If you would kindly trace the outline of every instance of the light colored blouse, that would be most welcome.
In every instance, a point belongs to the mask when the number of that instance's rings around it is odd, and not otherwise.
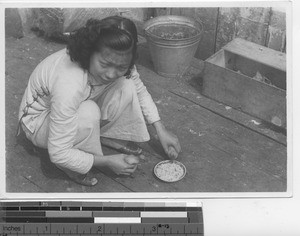
[[[84,101],[93,98],[93,90],[90,85],[87,71],[82,69],[77,63],[71,61],[66,49],[63,49],[49,56],[38,65],[32,73],[29,79],[28,85],[23,96],[19,111],[19,118],[22,122],[32,134],[40,127],[50,112],[50,117],[48,145],[48,150],[50,155],[56,155],[56,159],[64,160],[65,163],[71,158],[78,163],[71,164],[75,166],[83,166],[79,172],[85,173],[90,169],[93,162],[93,155],[74,148],[74,144],[76,132],[76,127],[75,123],[77,118],[76,114],[80,104]],[[140,105],[142,111],[146,122],[150,125],[160,119],[157,108],[151,96],[144,85],[135,66],[130,77],[134,82]]]

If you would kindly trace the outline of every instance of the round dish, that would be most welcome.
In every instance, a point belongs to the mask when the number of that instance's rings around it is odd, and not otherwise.
[[[181,162],[174,160],[164,160],[166,161],[162,161],[156,164],[154,168],[154,173],[156,177],[165,182],[176,182],[180,180],[185,176],[186,172],[186,168]]]

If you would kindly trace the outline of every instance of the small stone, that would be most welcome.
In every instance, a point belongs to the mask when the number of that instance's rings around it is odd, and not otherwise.
[[[250,121],[256,125],[260,125],[262,123],[259,123],[259,122],[255,120],[252,120]]]
[[[282,126],[282,122],[280,118],[276,116],[272,117],[272,118],[271,122],[276,125],[278,126]]]

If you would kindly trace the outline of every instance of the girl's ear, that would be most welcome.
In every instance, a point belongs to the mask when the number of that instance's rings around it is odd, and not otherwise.
[[[129,79],[131,77],[133,65],[131,65],[128,70],[125,74],[126,75],[124,75],[126,79]]]

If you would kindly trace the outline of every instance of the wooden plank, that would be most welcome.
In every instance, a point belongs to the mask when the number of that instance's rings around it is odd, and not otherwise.
[[[225,67],[226,63],[225,58],[225,54],[224,50],[220,50],[205,60],[208,61],[213,64],[221,67]],[[197,63],[196,61],[195,64]]]
[[[277,69],[282,71],[286,71],[286,54],[266,47],[260,46],[252,42],[239,38],[236,38],[233,40],[225,46],[222,48],[225,50],[244,57],[257,62]]]
[[[180,160],[186,164],[189,163],[201,170],[207,165],[212,162],[215,166],[209,167],[214,169],[213,176],[217,175],[215,178],[225,178],[222,186],[221,182],[210,182],[212,189],[222,189],[230,190],[231,182],[229,175],[224,174],[227,171],[236,175],[243,173],[248,173],[244,175],[235,177],[250,186],[252,181],[252,187],[256,186],[255,181],[265,181],[272,185],[274,189],[278,187],[284,189],[285,174],[283,174],[285,167],[286,154],[285,147],[277,143],[261,137],[259,134],[247,131],[247,129],[239,127],[235,124],[216,115],[211,113],[206,110],[173,95],[162,91],[162,89],[155,85],[153,80],[154,74],[141,72],[143,79],[155,100],[160,111],[163,120],[168,120],[167,126],[178,135],[181,141],[183,149]],[[186,179],[184,183],[197,189],[196,185],[189,181],[200,179],[199,173],[191,173],[192,180]],[[274,183],[269,179],[270,175],[276,179]],[[238,188],[242,189],[242,184],[235,183]],[[186,188],[178,183],[177,188]],[[247,165],[247,170],[243,169],[242,165]],[[266,187],[259,186],[259,183],[257,187],[262,189]],[[264,171],[262,175],[256,171]],[[170,117],[175,117],[176,113],[176,119],[170,119]],[[279,164],[272,167],[273,163]],[[145,69],[139,67],[140,71]],[[278,185],[277,180],[282,183]],[[205,190],[209,188],[206,184]],[[164,80],[161,76],[159,79]],[[211,176],[206,178],[214,178]],[[187,119],[186,114],[189,114]],[[244,160],[247,164],[243,163]]]
[[[8,163],[6,169],[6,192],[9,193],[24,193],[28,192],[41,193],[43,192],[43,188],[42,190],[39,186],[37,186],[32,182],[28,179],[21,175],[20,174],[20,172],[16,172],[16,170],[10,166],[13,166],[9,163]],[[19,174],[16,175],[16,173],[19,173]],[[9,162],[10,161],[5,161],[8,162]]]
[[[286,77],[285,70],[286,66],[285,59],[285,54],[253,43],[245,40],[237,38],[223,47],[225,54],[225,68],[220,67],[210,63],[214,56],[210,57],[206,62],[203,77],[203,94],[226,104],[240,109],[245,112],[267,121],[280,127],[286,128],[286,92],[275,87],[262,83],[259,81],[251,79],[257,71],[259,71],[270,78],[274,85],[285,89],[286,85]],[[235,73],[235,71],[241,70],[242,74]],[[234,56],[235,53],[238,57]]]
[[[211,98],[235,108],[240,109],[244,112],[267,121],[285,129],[287,120],[286,115],[286,95],[285,91],[253,79],[225,68],[220,67],[205,61],[205,68],[203,74],[203,86],[202,93]]]
[[[231,64],[226,63],[226,68],[236,71],[251,78],[255,78],[260,79],[262,78],[258,76],[257,75],[258,72],[266,78],[267,78],[270,83],[270,86],[274,86],[280,89],[285,91],[287,85],[286,72],[264,64],[258,62],[236,54],[232,54],[231,52],[225,51],[225,55],[226,61],[231,60]]]
[[[262,150],[266,151],[265,149],[270,143],[279,149],[277,150],[272,150],[276,153],[281,149],[279,156],[285,153],[285,145],[279,143],[265,137],[261,137],[262,135],[252,131],[242,126],[238,125],[232,120],[225,119],[221,116],[203,108],[192,102],[187,99],[183,99],[183,97],[173,96],[175,94],[171,91],[167,93],[159,81],[164,79],[161,77],[156,80],[153,79],[154,75],[148,72],[149,76],[144,72],[149,70],[145,68],[139,67],[139,71],[143,70],[142,71],[143,75],[143,79],[147,86],[150,90],[152,95],[155,99],[157,106],[161,107],[161,112],[167,117],[167,105],[166,101],[169,101],[170,104],[175,102],[180,109],[176,111],[178,111],[178,115],[183,114],[189,114],[187,120],[187,117],[181,117],[177,119],[168,119],[168,124],[177,123],[181,118],[181,121],[186,120],[186,122],[195,123],[204,123],[202,122],[198,122],[193,120],[202,119],[206,119],[208,124],[204,124],[209,131],[213,131],[214,126],[217,133],[222,133],[227,136],[236,139],[235,135],[242,135],[245,140],[244,141],[248,144],[244,146],[253,147],[252,151],[256,152],[255,147],[259,148],[261,142],[266,142],[262,146]],[[173,126],[180,130],[181,130],[181,126],[177,124]],[[194,128],[198,128],[202,125],[193,125]],[[199,108],[198,112],[192,111]],[[243,137],[240,137],[236,140],[239,140]],[[163,99],[161,103],[159,99]],[[236,148],[244,148],[239,146]],[[159,82],[159,85],[155,83]],[[219,124],[222,127],[218,127]],[[263,162],[266,160],[260,160]],[[278,160],[280,163],[280,158]],[[238,131],[242,131],[239,133]]]
[[[49,159],[42,159],[32,154],[27,153],[23,146],[16,145],[15,135],[18,121],[18,109],[30,75],[36,65],[47,56],[55,51],[62,49],[65,45],[52,43],[40,38],[34,38],[25,37],[19,40],[6,40],[6,46],[5,57],[6,61],[5,94],[5,99],[6,157],[6,178],[7,192],[122,192],[130,190],[120,185],[110,178],[99,172],[93,173],[99,178],[99,184],[93,188],[83,187],[71,181],[55,167],[50,163]]]
[[[272,174],[259,170],[257,166],[239,160],[238,154],[234,155],[228,151],[216,147],[211,143],[223,141],[215,141],[217,136],[210,136],[209,132],[202,137],[195,133],[202,127],[203,131],[207,128],[205,124],[209,120],[203,121],[198,112],[190,112],[196,110],[192,106],[179,112],[177,111],[180,107],[177,102],[173,102],[174,96],[170,100],[168,95],[164,98],[160,98],[161,104],[169,103],[160,108],[163,120],[168,120],[176,114],[176,120],[167,123],[167,127],[179,136],[183,150],[178,159],[180,161],[185,164],[188,174],[182,181],[170,184],[161,182],[153,176],[153,169],[156,163],[162,159],[162,156],[158,158],[155,150],[150,152],[145,152],[146,160],[142,162],[132,179],[118,177],[116,180],[136,192],[221,192],[274,191],[284,191],[285,187],[285,182],[281,177],[271,176]],[[183,126],[187,113],[194,118],[189,120]],[[242,158],[251,159],[252,155],[243,154]],[[212,126],[217,124],[213,121],[209,129],[213,129]],[[256,158],[262,160],[261,155]],[[276,174],[282,173],[280,169]],[[152,87],[151,92],[154,92]],[[265,154],[261,153],[262,157]],[[164,114],[162,113],[167,110]]]
[[[244,192],[251,191],[285,191],[285,161],[284,157],[286,148],[276,143],[262,141],[259,134],[250,134],[250,141],[249,138],[249,133],[242,129],[238,132],[239,137],[235,137],[235,128],[221,122],[216,122],[218,115],[212,116],[206,111],[197,111],[197,106],[167,92],[161,87],[161,83],[164,78],[158,76],[153,72],[139,66],[138,69],[144,81],[156,102],[162,116],[163,120],[168,120],[167,127],[179,136],[183,147],[183,151],[179,158],[186,166],[188,170],[188,175],[181,181],[177,183],[171,184],[164,183],[156,179],[153,175],[153,168],[157,162],[161,160],[165,157],[159,149],[159,145],[155,139],[152,130],[152,142],[142,145],[145,149],[145,156],[135,174],[130,178],[115,176],[110,172],[106,170],[105,174],[112,177],[117,182],[136,192],[205,192],[240,191]],[[186,121],[186,114],[193,118]],[[176,119],[170,119],[170,117],[175,117],[176,113]],[[269,150],[274,148],[271,154]],[[202,130],[198,131],[201,126]],[[241,144],[238,140],[242,140]],[[255,142],[252,142],[252,137]]]
[[[133,178],[129,178],[117,177],[112,179],[113,183],[123,186],[126,190],[142,192],[155,191],[163,192],[167,191],[174,192],[202,191],[206,192],[227,191],[285,191],[286,187],[286,149],[284,146],[248,129],[218,115],[194,103],[167,91],[169,81],[162,77],[158,76],[152,71],[142,67],[138,67],[145,82],[153,96],[157,104],[163,120],[168,120],[167,127],[179,136],[182,141],[183,151],[179,158],[188,167],[188,176],[179,182],[174,184],[167,184],[157,181],[152,174],[152,168],[155,163],[164,157],[155,151],[149,151],[146,155],[145,159],[140,168]],[[17,156],[25,152],[19,149],[20,153],[14,153],[8,150],[10,154],[15,155],[13,159],[18,163],[25,160],[24,156]],[[65,186],[70,188],[69,190],[73,192],[80,191],[94,191],[89,189],[78,189],[71,187],[66,183]],[[37,159],[30,159],[35,163],[27,162],[32,166],[38,163]],[[118,189],[112,187],[112,190],[103,190],[106,191],[113,191]],[[39,177],[31,175],[31,179]]]
[[[50,161],[48,156],[44,153],[34,154],[30,154],[21,146],[17,146],[16,148],[8,150],[6,155],[7,163],[6,165],[8,170],[6,181],[9,187],[8,192],[22,192],[26,193],[35,192],[42,192],[47,193],[60,192],[64,193],[73,192],[130,192],[130,190],[116,182],[102,173],[94,169],[91,171],[91,175],[97,178],[99,182],[95,187],[88,187],[80,185],[72,181]],[[31,186],[25,184],[25,187],[19,188],[15,184],[19,182],[26,180],[31,183]],[[14,173],[19,173],[17,178]]]
[[[191,66],[183,77],[177,79],[171,78],[167,78],[161,79],[155,76],[152,79],[154,83],[159,83],[161,87],[165,88],[169,91],[185,98],[225,118],[232,120],[240,125],[248,128],[282,144],[286,146],[287,142],[286,135],[271,127],[266,126],[266,123],[262,120],[249,115],[241,111],[215,101],[207,97],[200,93],[202,89],[203,76],[204,62],[195,58]],[[139,54],[144,56],[139,58],[138,63],[151,70],[153,70],[153,66],[150,61],[150,55],[146,44],[140,44],[138,50]]]

